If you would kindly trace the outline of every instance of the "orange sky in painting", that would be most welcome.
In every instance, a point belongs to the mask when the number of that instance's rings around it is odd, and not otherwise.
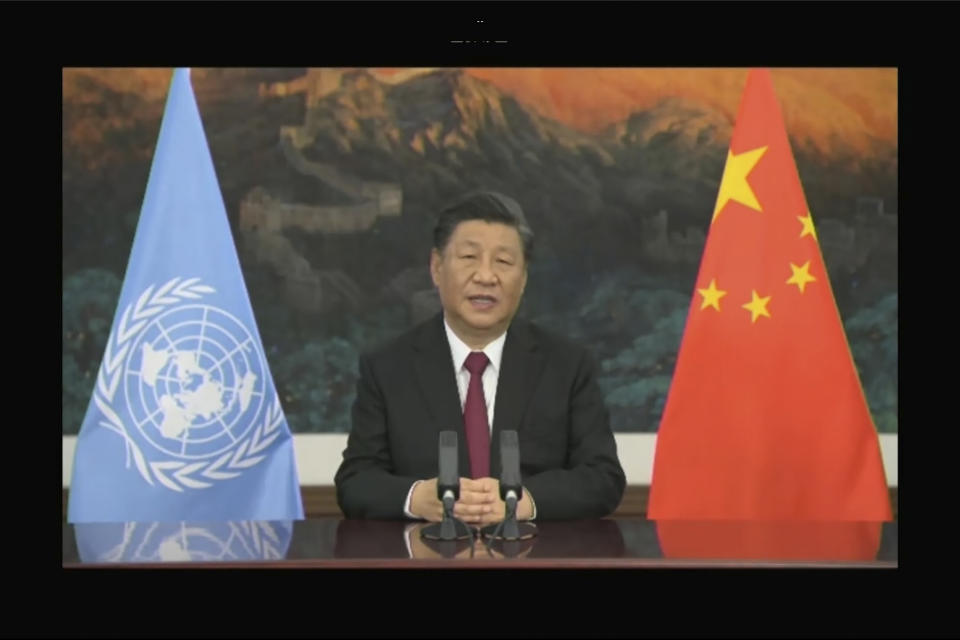
[[[700,101],[721,111],[733,122],[747,73],[747,69],[659,68],[471,68],[466,71],[473,76],[488,81],[542,115],[560,121],[584,132],[598,132],[612,123],[622,121],[634,111],[652,106],[665,95],[675,95]],[[871,137],[896,145],[897,137],[897,70],[891,68],[875,69],[792,68],[772,70],[773,78],[788,129],[794,137],[813,140],[824,149],[830,148],[830,140],[841,140],[854,149],[867,149]],[[170,69],[100,69],[93,72],[103,81],[143,95],[147,99],[163,100],[169,85]],[[397,82],[430,69],[381,68],[373,70],[385,81]],[[71,71],[64,70],[64,93],[83,100],[70,86]]]
[[[650,107],[666,94],[693,99],[717,108],[733,122],[747,74],[747,69],[663,68],[468,68],[467,73],[491,83],[544,115],[586,132],[597,132],[612,123],[622,121],[636,110]],[[864,148],[871,136],[895,144],[897,133],[897,69],[791,68],[773,70],[772,74],[788,128],[794,136],[812,139],[824,145],[835,135],[855,148]],[[385,79],[396,80],[399,73],[411,71],[404,69],[376,69]]]
[[[488,81],[517,97],[543,114],[585,131],[597,131],[612,123],[625,119],[632,111],[651,106],[666,94],[694,99],[710,105],[734,119],[747,74],[747,69],[489,69],[469,69],[470,74]],[[869,135],[895,144],[897,129],[897,73],[895,69],[773,69],[772,75],[788,128],[793,135],[825,142],[834,134],[858,148]]]

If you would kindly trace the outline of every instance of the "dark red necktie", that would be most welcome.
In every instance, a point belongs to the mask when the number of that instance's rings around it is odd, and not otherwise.
[[[489,362],[487,356],[482,352],[471,352],[466,358],[464,366],[471,373],[464,409],[464,421],[473,478],[488,477],[490,464],[490,432],[482,382],[482,375]]]

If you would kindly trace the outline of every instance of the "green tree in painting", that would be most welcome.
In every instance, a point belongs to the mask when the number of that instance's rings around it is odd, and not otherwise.
[[[108,270],[94,268],[81,270],[68,277],[64,282],[62,297],[62,317],[63,335],[62,364],[63,404],[62,415],[62,431],[65,435],[78,433],[89,402],[109,334],[121,287],[121,280]]]

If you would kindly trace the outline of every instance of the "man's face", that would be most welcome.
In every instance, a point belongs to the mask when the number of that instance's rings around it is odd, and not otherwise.
[[[517,310],[526,284],[527,274],[521,239],[517,230],[509,225],[478,220],[469,220],[458,224],[442,254],[435,249],[431,253],[431,276],[437,287],[447,320],[459,337],[475,348],[484,346],[505,331]]]

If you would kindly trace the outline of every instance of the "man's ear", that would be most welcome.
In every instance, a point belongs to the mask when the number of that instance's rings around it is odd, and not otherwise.
[[[432,280],[435,287],[439,286],[438,280],[442,261],[442,254],[435,248],[431,250],[430,259],[430,271]]]

